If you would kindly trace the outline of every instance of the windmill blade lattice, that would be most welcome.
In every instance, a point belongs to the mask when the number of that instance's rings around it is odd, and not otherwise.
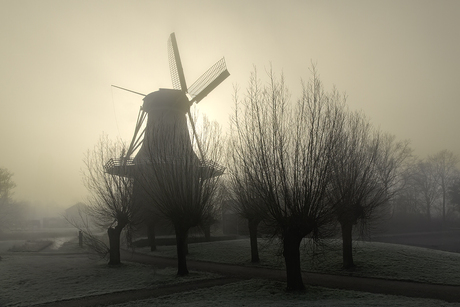
[[[205,97],[215,88],[222,82],[230,75],[226,67],[225,59],[223,58],[210,68],[199,78],[192,84],[188,90],[189,93],[192,98],[191,103],[195,102],[197,103]]]
[[[174,33],[172,33],[168,41],[168,55],[172,81],[173,87],[175,89],[181,90],[187,94],[187,87],[183,70],[178,49],[176,38]]]

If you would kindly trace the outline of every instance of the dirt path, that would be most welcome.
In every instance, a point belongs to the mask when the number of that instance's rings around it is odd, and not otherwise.
[[[144,289],[123,291],[101,295],[90,296],[78,299],[58,301],[34,306],[56,307],[61,306],[69,307],[84,306],[103,306],[168,295],[181,292],[192,291],[199,289],[222,285],[247,279],[268,279],[285,281],[285,271],[251,266],[243,266],[199,261],[187,260],[188,270],[210,272],[220,274],[221,278],[181,283],[152,289]],[[302,273],[306,285],[320,286],[330,288],[360,291],[383,294],[399,295],[410,297],[438,299],[449,302],[460,302],[460,286],[456,286],[429,284],[415,282],[334,275],[314,273]],[[122,250],[122,260],[154,265],[159,268],[164,267],[177,267],[176,259],[153,256]]]
[[[304,272],[303,278],[306,285],[322,286],[329,288],[342,289],[384,294],[399,295],[411,297],[439,299],[449,302],[460,302],[460,286],[440,285],[405,281],[357,277],[312,273]],[[187,260],[188,270],[204,271],[216,273],[226,276],[242,279],[260,278],[265,279],[285,280],[285,271],[249,266],[243,266],[199,261]],[[148,255],[123,251],[122,256],[124,260],[132,261],[160,266],[177,266],[176,260],[168,258],[156,257]]]

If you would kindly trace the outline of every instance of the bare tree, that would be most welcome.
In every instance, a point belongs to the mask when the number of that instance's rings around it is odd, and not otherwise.
[[[6,168],[0,168],[0,229],[6,226],[7,223],[13,213],[12,191],[16,185],[12,179],[13,173],[9,172]]]
[[[459,210],[460,212],[460,178],[458,175],[454,180],[450,187],[449,186],[448,193],[450,201],[453,205],[454,206],[454,210]]]
[[[196,125],[197,138],[190,139],[189,131],[174,120],[156,118],[145,138],[149,138],[148,147],[144,143],[143,152],[137,155],[138,175],[136,179],[149,198],[148,207],[152,214],[160,216],[172,224],[175,230],[178,262],[178,276],[188,275],[186,260],[188,231],[193,227],[206,225],[213,214],[215,199],[219,185],[219,176],[224,172],[220,164],[223,154],[221,145],[222,139],[220,126],[215,122],[209,122],[205,117]],[[194,153],[199,142],[200,146],[200,158]]]
[[[341,227],[343,247],[343,267],[349,268],[354,266],[352,251],[352,234],[353,226],[357,224],[359,220],[368,220],[375,210],[383,201],[383,197],[377,177],[376,166],[376,161],[378,157],[378,135],[374,136],[371,125],[365,119],[362,115],[358,113],[350,114],[342,131],[341,145],[337,152],[336,158],[333,164],[333,174],[330,183],[330,191],[328,194],[328,198],[334,208],[339,223]]]
[[[102,231],[102,236],[100,227],[96,226],[90,214],[90,209],[86,204],[82,203],[77,204],[77,209],[75,212],[63,214],[63,218],[71,225],[79,230],[79,243],[81,247],[85,246],[89,251],[94,253],[103,259],[110,259],[110,248],[107,244],[107,240],[106,240]]]
[[[416,189],[418,193],[420,200],[425,206],[425,215],[429,223],[431,221],[432,211],[433,207],[440,198],[442,194],[439,183],[439,176],[436,170],[435,165],[428,160],[420,160],[416,162],[411,175],[411,181],[413,185]]]
[[[251,182],[246,177],[243,171],[238,169],[238,165],[234,163],[229,164],[230,171],[233,175],[228,183],[229,189],[230,199],[233,200],[232,204],[233,204],[232,208],[238,215],[247,220],[250,240],[251,254],[251,262],[256,263],[260,261],[258,247],[258,225],[266,218],[267,212],[262,200],[256,196],[257,194],[256,190],[250,186]]]
[[[12,180],[13,173],[9,172],[8,170],[4,168],[0,168],[0,200],[4,203],[11,200],[12,192],[12,191],[16,185]]]
[[[232,147],[235,151],[233,163],[238,164],[242,172],[233,175],[241,177],[241,182],[248,181],[254,197],[260,199],[267,213],[267,223],[275,234],[281,239],[286,267],[288,290],[303,290],[304,286],[301,273],[300,258],[300,246],[302,239],[308,235],[318,238],[325,234],[326,226],[331,224],[334,220],[332,207],[328,205],[326,198],[328,183],[332,175],[331,167],[343,123],[343,97],[335,90],[330,93],[326,93],[314,67],[312,80],[303,86],[303,94],[294,107],[289,102],[289,96],[283,78],[276,80],[272,72],[268,73],[270,80],[267,86],[261,87],[255,71],[251,76],[246,96],[242,101],[236,101],[237,106],[234,117],[232,129],[234,134]]]
[[[83,181],[90,194],[88,201],[87,213],[98,226],[106,228],[109,240],[109,265],[115,265],[120,263],[120,237],[123,230],[127,229],[128,237],[133,228],[141,221],[140,214],[140,208],[133,200],[133,179],[129,177],[117,174],[129,174],[128,168],[130,167],[127,160],[119,159],[116,166],[113,157],[123,157],[125,150],[123,143],[110,141],[106,135],[103,135],[93,149],[88,151],[85,157],[84,161],[86,168],[83,174]],[[103,249],[103,244],[95,239],[94,244],[96,249]],[[86,227],[82,230],[86,231],[90,228]],[[114,172],[115,168],[119,172]]]
[[[392,208],[392,216],[401,215],[405,219],[411,215],[417,215],[420,213],[421,207],[420,209],[419,194],[417,188],[413,183],[412,176],[412,172],[411,168],[414,165],[409,165],[409,167],[404,170],[401,175],[402,184],[401,188],[396,195]]]
[[[381,218],[385,208],[400,185],[399,172],[402,165],[410,154],[410,150],[407,142],[396,142],[394,137],[376,131],[362,113],[350,113],[347,117],[346,124],[342,132],[341,144],[333,164],[333,176],[330,182],[330,190],[328,197],[334,207],[342,231],[343,253],[343,264],[344,268],[354,267],[352,248],[352,237],[354,225],[359,224],[362,233],[369,224]]]
[[[433,165],[436,176],[439,180],[438,184],[441,191],[442,203],[442,213],[443,223],[447,222],[446,221],[446,207],[448,192],[448,188],[453,184],[454,180],[458,174],[456,167],[459,161],[459,157],[453,153],[446,150],[444,150],[428,158],[429,162]]]
[[[212,205],[208,207],[208,209],[203,216],[202,222],[198,225],[199,230],[204,234],[205,239],[206,243],[211,241],[211,230],[212,226],[216,224],[219,220],[218,217],[221,210],[221,206],[220,205],[221,203],[220,198],[221,194],[219,193],[219,189],[218,189],[214,196],[212,201]]]
[[[230,146],[228,146],[227,166],[230,173],[229,179],[226,185],[228,197],[231,200],[232,208],[237,214],[248,222],[248,227],[250,240],[251,254],[251,262],[256,263],[260,261],[258,246],[258,230],[259,224],[267,217],[267,210],[264,206],[263,202],[257,195],[257,190],[251,186],[252,182],[245,172],[244,166],[238,162],[239,160],[238,156],[239,152],[238,148],[233,148],[233,145],[238,145],[238,140],[234,134],[234,139],[229,142]],[[234,99],[237,104],[239,100],[237,87],[234,88]],[[235,110],[238,111],[238,105],[236,105]]]

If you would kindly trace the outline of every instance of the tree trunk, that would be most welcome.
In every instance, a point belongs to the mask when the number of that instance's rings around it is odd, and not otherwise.
[[[80,229],[79,234],[79,246],[82,247],[83,247],[83,233]]]
[[[258,220],[253,219],[249,219],[248,221],[248,225],[250,237],[251,255],[251,262],[253,263],[257,263],[260,261],[259,256],[258,249],[257,234],[257,230],[259,222]]]
[[[185,246],[184,244],[185,255],[188,255],[189,254],[188,243],[188,229],[185,235]]]
[[[287,284],[287,291],[301,291],[305,290],[301,272],[300,257],[300,245],[302,237],[297,236],[288,234],[283,240],[283,255],[285,259],[286,268]]]
[[[426,198],[426,202],[427,208],[426,207],[427,211],[426,209],[427,218],[428,222],[431,222],[431,202],[430,200]]]
[[[186,260],[187,250],[187,243],[188,229],[184,229],[176,226],[175,228],[176,238],[177,255],[178,263],[178,270],[177,275],[180,276],[184,276],[189,274],[189,272],[187,268]]]
[[[446,221],[446,190],[444,182],[444,179],[442,182],[442,190],[443,194],[442,201],[443,219],[443,228],[444,228]]]
[[[208,242],[212,241],[211,240],[211,225],[209,224],[210,225],[205,225],[204,228],[205,241]]]
[[[151,221],[148,225],[148,240],[151,251],[155,251],[156,249],[156,243],[155,228],[155,224],[152,222]]]
[[[343,267],[347,269],[347,268],[351,268],[355,266],[353,261],[352,240],[352,231],[353,225],[350,223],[339,223],[341,224],[343,252]]]
[[[108,227],[109,245],[109,265],[117,265],[121,263],[120,252],[120,238],[121,232],[123,228],[117,225],[115,228],[110,227],[109,229]]]

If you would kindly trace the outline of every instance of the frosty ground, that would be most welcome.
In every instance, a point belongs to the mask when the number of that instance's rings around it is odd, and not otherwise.
[[[193,272],[185,278],[175,278],[175,268],[162,268],[125,261],[124,265],[117,268],[109,268],[104,261],[85,253],[78,246],[74,240],[56,248],[36,253],[7,252],[12,244],[20,244],[25,242],[0,241],[0,306],[29,306],[42,303],[59,301],[135,289],[157,289],[167,285],[188,283],[200,280],[218,278],[216,274],[200,272]],[[111,305],[116,306],[232,306],[236,305],[255,306],[360,306],[456,306],[442,301],[426,299],[417,299],[399,296],[373,294],[362,292],[338,290],[309,286],[305,294],[293,294],[284,292],[285,283],[275,280],[253,279],[233,282],[223,285],[165,295],[153,298]],[[302,266],[304,270],[359,276],[370,276],[455,285],[460,285],[460,254],[432,250],[420,248],[378,243],[360,243],[356,248],[356,261],[360,268],[354,271],[344,271],[340,269],[340,252],[336,243],[332,242],[327,248],[317,252],[320,257],[305,257]],[[247,239],[231,241],[191,244],[189,259],[194,259],[243,265],[249,265],[249,243]],[[275,256],[277,252],[275,245],[261,242],[261,267],[283,268],[282,256]],[[175,246],[160,246],[157,252],[151,253],[146,249],[136,250],[143,253],[170,257],[174,257]]]

